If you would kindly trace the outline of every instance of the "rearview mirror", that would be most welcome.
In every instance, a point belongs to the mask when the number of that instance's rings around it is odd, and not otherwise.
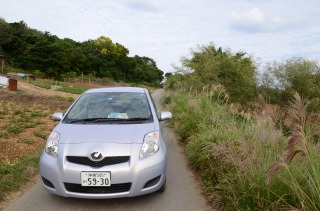
[[[172,113],[170,112],[164,111],[166,112],[161,112],[160,115],[160,121],[167,120],[172,118]]]
[[[53,120],[59,121],[62,120],[63,116],[63,113],[61,112],[57,112],[52,115]]]

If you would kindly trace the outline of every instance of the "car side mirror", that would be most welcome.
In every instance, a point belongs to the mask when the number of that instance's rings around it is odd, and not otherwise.
[[[172,118],[172,113],[167,111],[163,112],[161,112],[160,115],[160,120],[159,118],[160,121],[167,120]]]
[[[63,116],[63,113],[61,112],[57,112],[52,115],[53,120],[58,121],[62,120]]]

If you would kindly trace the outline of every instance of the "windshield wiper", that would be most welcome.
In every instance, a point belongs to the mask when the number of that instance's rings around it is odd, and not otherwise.
[[[66,122],[70,124],[77,122],[88,122],[92,123],[99,122],[118,121],[139,121],[150,120],[150,118],[143,118],[140,117],[136,118],[131,118],[127,119],[121,118],[92,118],[76,119],[68,121]]]
[[[127,121],[137,121],[150,120],[150,118],[146,118],[138,117],[137,118],[133,118],[125,119]]]
[[[117,120],[121,120],[123,119],[115,118],[87,118],[83,119],[80,119],[72,120],[66,123],[72,124],[70,123],[81,122],[90,122],[92,123],[102,121],[112,121]]]

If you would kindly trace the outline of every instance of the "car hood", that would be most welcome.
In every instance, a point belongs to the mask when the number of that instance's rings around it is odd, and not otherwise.
[[[137,124],[110,124],[106,125],[88,124],[66,124],[60,123],[54,130],[60,134],[59,144],[68,144],[91,143],[118,143],[122,144],[143,143],[144,136],[148,133],[154,131],[155,127],[153,123]]]

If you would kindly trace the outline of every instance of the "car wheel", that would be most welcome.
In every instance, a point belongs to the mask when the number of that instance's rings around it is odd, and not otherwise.
[[[162,187],[157,191],[161,193],[165,192],[166,188],[166,178],[162,186]]]

